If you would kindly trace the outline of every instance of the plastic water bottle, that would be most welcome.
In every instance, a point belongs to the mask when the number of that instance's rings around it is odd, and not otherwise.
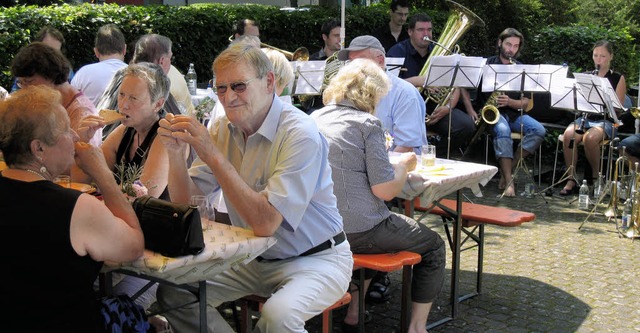
[[[578,208],[582,210],[588,210],[589,208],[589,190],[586,179],[585,181],[584,179],[579,191],[578,204]]]
[[[597,183],[594,187],[594,193],[593,197],[597,199],[601,197],[600,196],[604,187],[604,183],[605,183],[603,175],[600,173],[599,172],[598,177]]]
[[[189,68],[185,77],[187,84],[189,92],[192,96],[197,94],[197,75],[194,68],[194,64],[190,62]]]
[[[625,200],[622,216],[621,221],[621,228],[624,229],[630,228],[632,223],[633,203],[631,199],[632,198],[629,198]]]

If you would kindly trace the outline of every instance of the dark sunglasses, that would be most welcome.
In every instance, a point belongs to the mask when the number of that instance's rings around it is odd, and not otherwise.
[[[215,93],[219,95],[223,95],[227,92],[227,88],[230,87],[233,92],[238,93],[243,93],[247,88],[247,84],[256,79],[258,77],[249,80],[231,83],[228,85],[217,85],[213,88]]]

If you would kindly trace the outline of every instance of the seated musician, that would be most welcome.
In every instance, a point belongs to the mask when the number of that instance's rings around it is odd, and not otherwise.
[[[640,134],[636,134],[626,138],[620,142],[619,146],[619,150],[622,151],[622,147],[624,147],[625,154],[629,160],[631,165],[640,162]]]
[[[334,190],[352,252],[357,253],[387,253],[405,250],[416,252],[422,256],[422,262],[413,266],[412,297],[412,312],[409,332],[426,332],[426,322],[433,302],[443,286],[445,260],[445,246],[440,236],[425,225],[403,215],[389,211],[384,201],[394,198],[401,190],[408,176],[408,172],[416,167],[416,155],[412,152],[401,154],[397,163],[391,164],[386,150],[384,133],[380,120],[373,116],[377,102],[388,92],[390,81],[382,69],[369,59],[355,59],[341,69],[331,81],[323,96],[325,107],[310,114],[329,143],[329,162],[331,166]],[[365,304],[358,304],[358,290],[353,290],[352,300],[344,320],[343,332],[353,331],[358,322],[358,309]],[[369,286],[373,271],[367,271],[364,289]]]
[[[500,113],[499,121],[492,126],[493,144],[496,158],[498,162],[501,175],[499,183],[499,189],[504,190],[504,196],[515,196],[515,185],[512,179],[512,173],[519,160],[535,152],[543,141],[546,131],[544,127],[536,120],[527,114],[521,114],[521,109],[526,109],[529,104],[529,98],[521,96],[519,92],[501,94],[479,94],[480,97],[484,97],[485,101],[489,99],[489,95],[494,95],[496,105]],[[507,28],[500,34],[497,42],[498,54],[487,59],[487,64],[509,64],[513,62],[520,64],[516,59],[524,43],[524,36],[514,28]],[[512,132],[520,133],[522,124],[523,137],[520,143],[522,149],[517,148],[515,154],[513,148]]]
[[[462,150],[475,131],[474,121],[476,114],[472,108],[467,110],[467,114],[456,107],[459,97],[459,92],[457,88],[448,101],[442,101],[438,104],[430,101],[427,107],[428,114],[426,125],[426,129],[435,133],[442,139],[438,142],[431,142],[437,146],[439,156],[446,157],[448,147],[454,155]],[[408,19],[408,30],[409,38],[398,43],[388,50],[386,57],[400,57],[405,59],[402,70],[399,76],[417,87],[423,86],[426,76],[419,76],[421,70],[430,56],[434,46],[430,41],[424,41],[425,36],[432,40],[432,20],[427,14],[417,13]]]
[[[600,170],[600,145],[604,139],[613,138],[616,134],[614,131],[613,123],[602,115],[589,115],[586,117],[581,117],[567,127],[564,133],[563,151],[565,162],[567,168],[574,168],[577,160],[577,150],[572,148],[577,146],[580,142],[584,143],[585,156],[592,170],[592,175],[597,175]],[[611,62],[613,58],[613,51],[611,43],[604,40],[600,40],[594,44],[592,56],[596,69],[592,73],[600,77],[604,77],[608,79],[616,93],[620,101],[624,101],[626,92],[626,83],[623,75],[611,69]],[[579,187],[575,178],[570,178],[559,194],[564,196],[578,193]],[[592,179],[587,179],[588,184],[592,182]]]

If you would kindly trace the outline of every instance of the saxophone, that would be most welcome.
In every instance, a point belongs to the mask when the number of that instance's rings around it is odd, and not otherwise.
[[[500,114],[498,108],[497,98],[502,92],[494,91],[490,96],[484,106],[480,112],[480,116],[476,122],[476,130],[474,134],[470,140],[467,146],[467,150],[476,142],[485,131],[487,124],[492,125],[497,123],[499,119]]]

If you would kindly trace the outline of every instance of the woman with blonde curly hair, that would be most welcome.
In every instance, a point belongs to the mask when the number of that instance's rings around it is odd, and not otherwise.
[[[400,193],[410,171],[416,167],[416,156],[414,152],[403,153],[391,164],[385,145],[385,138],[381,123],[373,114],[379,101],[389,90],[389,79],[382,69],[373,61],[366,59],[352,60],[335,75],[324,92],[323,99],[325,107],[310,114],[329,143],[329,158],[338,206],[353,253],[388,253],[406,250],[418,253],[422,256],[422,261],[413,267],[412,296],[412,314],[409,332],[425,332],[427,319],[432,303],[440,292],[444,278],[445,256],[444,242],[436,232],[408,217],[389,211],[385,203]],[[343,325],[343,332],[357,331],[359,305],[358,290],[352,290],[352,298]],[[375,272],[369,270],[366,274],[365,291]]]

